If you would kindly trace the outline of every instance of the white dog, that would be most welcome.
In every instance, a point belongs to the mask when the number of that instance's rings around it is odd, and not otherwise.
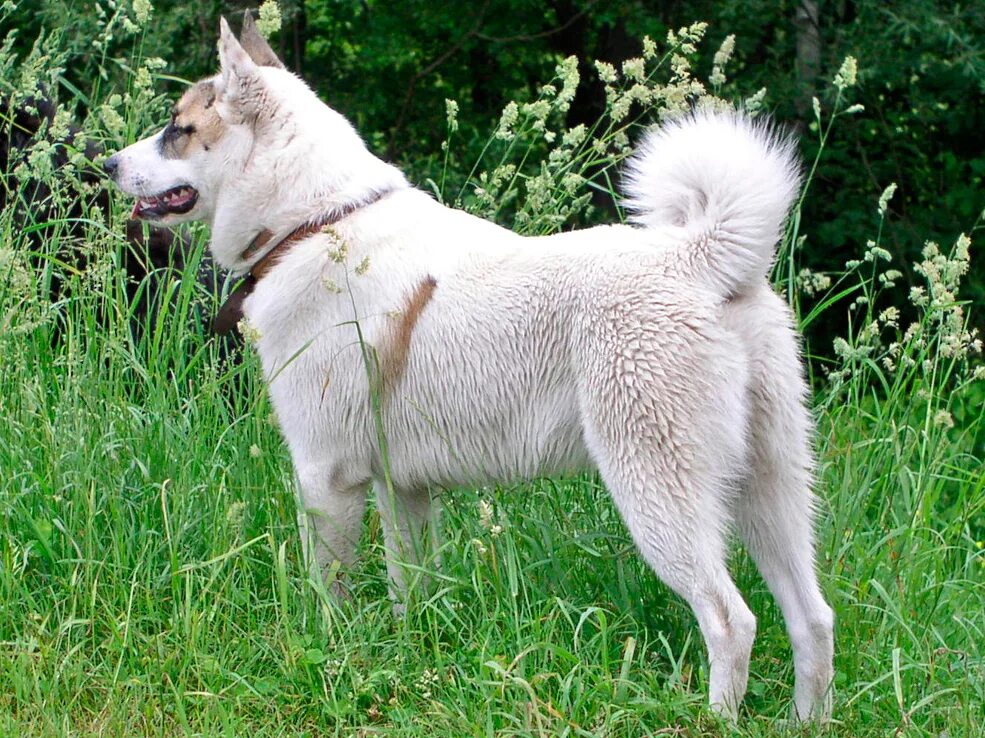
[[[367,150],[354,129],[281,64],[249,22],[239,43],[223,20],[219,45],[222,72],[185,92],[164,130],[117,153],[105,165],[123,191],[137,197],[134,215],[170,224],[199,218],[212,224],[212,254],[223,267],[248,276],[237,296],[250,326],[317,539],[308,555],[321,566],[352,564],[369,488],[379,500],[395,597],[407,586],[405,564],[431,514],[430,490],[597,468],[644,559],[694,610],[709,653],[711,705],[733,715],[745,692],[756,621],[726,569],[727,533],[734,525],[782,608],[794,649],[796,714],[803,717],[829,714],[834,618],[820,591],[814,568],[811,423],[791,311],[766,283],[775,248],[800,180],[793,144],[737,114],[696,114],[648,134],[628,170],[627,202],[639,227],[607,226],[531,240],[436,202]]]

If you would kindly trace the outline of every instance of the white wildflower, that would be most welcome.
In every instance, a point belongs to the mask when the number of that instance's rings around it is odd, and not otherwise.
[[[735,44],[735,35],[731,34],[725,38],[713,59],[713,68],[708,80],[714,87],[720,87],[725,83],[726,78],[723,70],[730,58],[734,50]]]
[[[713,65],[721,67],[726,65],[734,52],[736,38],[734,34],[729,34],[723,41],[717,52],[715,54],[713,60]]]
[[[585,124],[580,124],[564,132],[562,139],[562,146],[570,148],[575,148],[583,142],[586,136],[587,130]]]
[[[133,0],[132,6],[136,22],[142,26],[146,24],[150,17],[153,10],[150,0]]]
[[[743,101],[742,108],[750,117],[754,117],[762,111],[763,105],[767,91],[768,90],[764,87],[758,90],[755,94]]]
[[[276,0],[264,0],[259,9],[259,16],[256,22],[257,29],[263,36],[268,38],[275,32],[279,31],[282,25],[282,17],[280,8]]]
[[[879,259],[890,261],[892,257],[890,252],[873,241],[869,240],[866,245],[867,249],[864,255],[865,262],[873,262]]]
[[[894,182],[888,185],[880,196],[878,202],[878,212],[880,216],[884,216],[886,212],[889,203],[897,189],[897,184]]]
[[[881,284],[887,288],[891,288],[895,286],[895,281],[903,276],[901,271],[890,269],[884,272],[879,274],[878,278]]]
[[[868,341],[877,337],[880,331],[878,320],[873,320],[873,321],[864,326],[862,330],[859,333],[859,338],[864,341]]]
[[[439,682],[439,677],[437,671],[430,669],[425,669],[419,678],[415,682],[415,688],[423,699],[428,700],[432,698],[432,690]]]
[[[630,80],[641,82],[645,79],[645,61],[641,58],[632,58],[624,61],[622,65],[622,71],[624,76]]]
[[[486,499],[481,499],[479,502],[479,522],[482,527],[487,530],[491,529],[494,512],[491,504]]]
[[[450,99],[445,100],[447,126],[449,131],[453,132],[458,130],[458,119],[457,119],[459,108],[457,101]]]
[[[648,36],[644,36],[642,44],[643,48],[643,58],[646,60],[652,59],[656,56],[657,50],[656,43]]]
[[[834,80],[834,84],[839,91],[849,88],[855,85],[857,81],[857,60],[852,56],[846,56]]]
[[[561,183],[562,187],[567,193],[572,194],[581,188],[585,181],[583,176],[574,172],[568,172],[563,177]]]
[[[691,65],[690,61],[687,57],[680,54],[673,54],[670,61],[672,77],[679,80],[686,79],[690,76],[690,71]]]
[[[349,253],[349,245],[332,225],[327,225],[322,228],[321,232],[329,236],[329,246],[325,252],[329,260],[338,264],[346,263]]]
[[[898,322],[900,315],[898,308],[892,306],[883,310],[879,315],[879,320],[885,325],[891,327],[898,327]]]
[[[955,244],[954,257],[957,260],[967,262],[970,260],[970,254],[969,252],[971,243],[970,239],[966,234],[962,233],[959,236]]]
[[[237,329],[247,343],[252,345],[256,345],[262,337],[260,331],[254,326],[250,322],[245,316],[237,324]]]
[[[859,295],[849,306],[849,310],[853,311],[857,308],[869,304],[869,298],[864,295]]]
[[[519,117],[519,107],[515,101],[512,101],[507,104],[502,113],[495,137],[504,140],[509,140],[513,138],[515,134],[513,128]]]
[[[633,100],[627,95],[619,95],[613,102],[610,108],[610,117],[615,122],[620,122],[629,114]]]
[[[134,79],[134,85],[138,90],[147,91],[151,91],[153,84],[151,74],[147,67],[142,65],[136,71]]]
[[[829,288],[831,284],[831,278],[823,273],[815,272],[807,268],[803,268],[799,273],[797,279],[797,283],[801,290],[808,296],[813,296],[818,293]]]
[[[557,93],[556,105],[561,112],[566,112],[576,93],[580,80],[580,74],[578,68],[578,60],[576,56],[569,56],[560,63],[556,68],[556,74],[560,77],[562,84],[561,90]]]
[[[600,80],[607,85],[615,83],[618,79],[618,75],[613,65],[607,62],[595,60],[595,66]]]
[[[100,106],[100,116],[109,132],[118,135],[122,135],[126,127],[126,122],[118,110],[123,104],[123,100],[119,94],[113,94],[107,100],[107,102]]]
[[[538,100],[531,103],[525,103],[521,109],[523,114],[530,117],[533,121],[532,126],[533,130],[537,131],[541,131],[545,129],[545,123],[550,111],[550,104],[545,100]]]

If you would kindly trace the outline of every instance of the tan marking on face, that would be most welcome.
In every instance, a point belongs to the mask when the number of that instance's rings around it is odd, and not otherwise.
[[[165,138],[162,144],[163,153],[170,158],[187,158],[199,150],[207,150],[217,143],[224,133],[224,124],[215,107],[216,95],[214,85],[209,81],[202,81],[185,92],[174,107],[172,120],[165,132]]]
[[[391,392],[400,380],[406,368],[413,333],[421,314],[432,298],[438,282],[429,274],[415,288],[397,319],[395,330],[379,354],[381,377],[384,392]]]

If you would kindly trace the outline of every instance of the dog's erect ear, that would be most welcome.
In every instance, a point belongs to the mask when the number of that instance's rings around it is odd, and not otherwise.
[[[233,34],[226,20],[223,16],[220,20],[220,35],[218,46],[221,74],[221,84],[224,93],[231,96],[236,95],[244,84],[249,84],[252,79],[260,77],[257,66]]]
[[[244,13],[243,23],[240,38],[241,45],[254,62],[258,65],[284,69],[285,65],[277,56],[269,44],[257,29],[251,13],[247,9]]]
[[[266,97],[264,80],[257,65],[233,34],[224,16],[220,21],[220,35],[218,46],[221,70],[216,86],[219,99],[226,109],[241,116],[244,122],[256,122],[261,113],[261,108]]]

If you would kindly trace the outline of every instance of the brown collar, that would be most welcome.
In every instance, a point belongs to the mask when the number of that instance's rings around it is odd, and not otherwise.
[[[338,222],[360,209],[375,203],[394,192],[393,188],[373,192],[364,200],[351,202],[298,226],[285,237],[264,253],[262,257],[253,264],[249,271],[227,298],[220,308],[213,323],[213,333],[220,335],[225,335],[235,330],[243,316],[243,301],[252,293],[260,279],[267,274],[290,249],[291,245],[307,238]],[[241,254],[241,260],[247,260],[268,246],[274,235],[271,231],[265,229],[256,236]]]

